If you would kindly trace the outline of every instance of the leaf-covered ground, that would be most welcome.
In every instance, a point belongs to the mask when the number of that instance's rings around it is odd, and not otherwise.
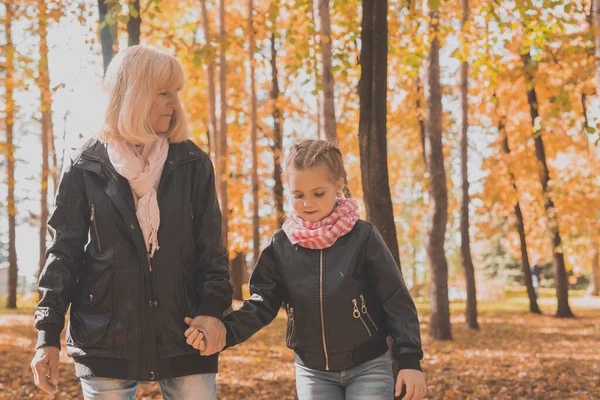
[[[480,305],[480,331],[470,332],[464,326],[463,306],[452,306],[453,342],[433,342],[427,335],[429,318],[426,306],[420,306],[425,356],[423,364],[429,389],[427,399],[490,399],[523,400],[541,399],[580,400],[600,399],[600,303],[599,299],[573,298],[572,303],[577,319],[557,319],[551,316],[554,307],[551,300],[542,299],[542,306],[547,315],[537,316],[528,314],[522,298],[499,304],[484,303]],[[284,345],[285,316],[282,312],[274,322],[246,343],[227,351],[222,355],[218,377],[219,399],[295,399],[293,355]],[[32,357],[36,336],[32,323],[31,309],[16,312],[0,311],[0,399],[50,399],[34,387],[31,377],[29,363]],[[79,384],[75,377],[73,364],[67,356],[61,356],[60,392],[54,399],[82,399]],[[161,399],[156,383],[143,383],[138,388],[137,399]]]

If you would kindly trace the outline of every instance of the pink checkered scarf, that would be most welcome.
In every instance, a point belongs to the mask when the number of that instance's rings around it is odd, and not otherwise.
[[[357,203],[352,199],[340,199],[337,202],[331,214],[322,220],[315,222],[309,222],[304,220],[295,213],[292,213],[284,223],[282,228],[292,244],[298,244],[299,246],[311,249],[324,249],[332,246],[338,239],[351,231],[359,218],[358,207]]]

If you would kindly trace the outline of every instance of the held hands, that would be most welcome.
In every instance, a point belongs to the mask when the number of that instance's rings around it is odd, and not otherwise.
[[[426,386],[424,377],[421,371],[412,369],[404,369],[399,371],[395,391],[395,395],[397,398],[401,394],[403,385],[406,385],[406,393],[403,398],[403,400],[421,400],[426,392]]]
[[[56,394],[58,391],[59,375],[59,361],[60,349],[53,346],[46,346],[38,348],[31,362],[31,368],[33,373],[35,385],[45,392],[52,395]]]
[[[209,316],[198,316],[193,319],[186,317],[185,321],[190,327],[185,331],[186,341],[187,343],[199,351],[202,356],[209,356],[221,351],[225,347],[226,341],[226,329],[223,323],[217,318]]]

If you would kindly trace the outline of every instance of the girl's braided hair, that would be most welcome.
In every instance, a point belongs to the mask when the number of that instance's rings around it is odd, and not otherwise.
[[[346,198],[351,198],[351,194],[348,187],[347,174],[344,167],[342,155],[340,150],[335,144],[322,140],[307,139],[294,144],[285,160],[284,165],[285,171],[289,171],[290,167],[298,170],[302,170],[316,166],[323,163],[327,166],[333,176],[334,182],[342,177],[344,181],[343,194]]]

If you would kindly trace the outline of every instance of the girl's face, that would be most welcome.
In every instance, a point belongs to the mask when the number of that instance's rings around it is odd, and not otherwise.
[[[164,133],[168,131],[173,115],[175,109],[178,101],[178,90],[172,89],[166,89],[156,93],[149,117],[151,127],[155,133]]]
[[[332,212],[335,205],[337,196],[342,191],[344,181],[341,177],[337,181],[333,181],[331,172],[326,164],[322,163],[316,166],[301,170],[297,170],[292,167],[287,174],[287,181],[290,192],[292,196],[291,200],[294,211],[305,221],[314,222],[318,221],[326,217]]]

